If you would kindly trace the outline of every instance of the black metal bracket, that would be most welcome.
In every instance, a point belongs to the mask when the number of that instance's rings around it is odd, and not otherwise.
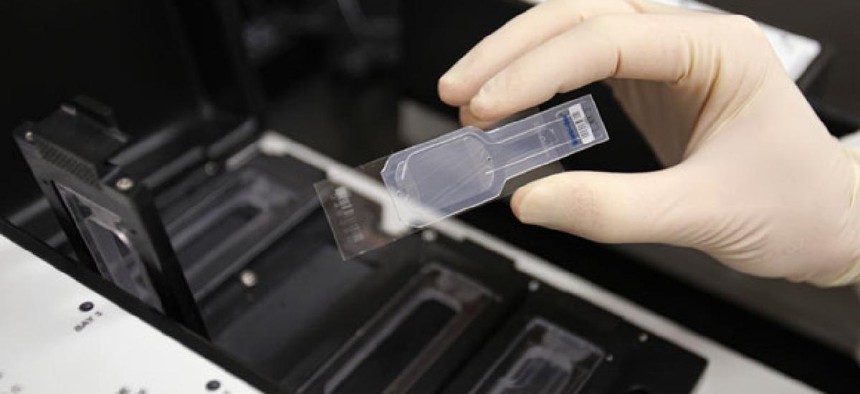
[[[199,311],[153,200],[152,193],[142,180],[143,174],[135,174],[112,160],[130,145],[130,138],[118,129],[111,109],[89,98],[79,97],[38,123],[25,123],[14,132],[15,139],[41,189],[55,212],[81,262],[132,295],[205,337],[207,333]]]

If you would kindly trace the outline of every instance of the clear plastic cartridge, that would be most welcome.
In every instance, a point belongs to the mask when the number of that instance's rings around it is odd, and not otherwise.
[[[352,169],[340,168],[328,172],[328,179],[315,185],[343,257],[348,258],[378,247],[451,216],[499,198],[513,190],[505,187],[512,179],[523,180],[538,169],[591,146],[607,141],[609,137],[592,98],[584,96],[486,132],[470,125]]]
[[[381,176],[401,220],[413,227],[423,227],[442,219],[493,200],[500,196],[508,180],[545,165],[559,160],[576,152],[607,140],[608,136],[590,95],[558,106],[487,132],[471,126],[454,131],[395,153],[388,157],[381,172]]]

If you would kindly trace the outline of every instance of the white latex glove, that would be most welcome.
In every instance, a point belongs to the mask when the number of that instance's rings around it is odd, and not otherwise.
[[[461,121],[481,126],[542,102],[556,95],[608,77],[615,95],[667,168],[656,172],[631,174],[573,171],[541,179],[516,191],[511,208],[521,221],[561,230],[596,241],[612,243],[643,242],[665,243],[701,249],[737,270],[760,276],[785,278],[828,286],[850,283],[860,278],[860,211],[855,201],[858,176],[858,159],[831,136],[785,72],[759,28],[748,17],[695,13],[642,1],[626,0],[555,0],[535,6],[480,42],[439,80],[439,96],[447,103],[461,107]]]

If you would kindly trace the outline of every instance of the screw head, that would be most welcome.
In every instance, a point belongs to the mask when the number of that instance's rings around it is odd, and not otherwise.
[[[258,278],[255,272],[249,269],[245,269],[240,273],[239,277],[241,284],[247,288],[252,288],[256,286],[258,282]]]
[[[207,175],[212,176],[216,175],[218,171],[218,163],[214,162],[215,161],[211,161],[207,163],[206,163],[204,167],[204,171]]]
[[[648,334],[646,333],[642,333],[638,336],[638,340],[641,342],[646,342],[649,338]]]
[[[116,184],[116,188],[122,191],[127,191],[134,187],[134,181],[128,177],[124,177],[117,180]]]
[[[426,242],[434,242],[438,238],[438,234],[434,231],[432,230],[424,230],[421,234],[422,239]]]
[[[31,130],[27,130],[24,135],[25,140],[29,142],[33,142],[34,140],[34,134]]]

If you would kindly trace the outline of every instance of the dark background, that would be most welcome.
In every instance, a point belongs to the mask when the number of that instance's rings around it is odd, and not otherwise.
[[[452,118],[455,113],[437,100],[435,86],[437,77],[475,42],[525,8],[521,3],[505,0],[439,0],[305,1],[243,0],[133,1],[11,0],[0,3],[0,52],[5,55],[0,71],[0,128],[9,131],[0,138],[0,215],[13,217],[37,198],[38,192],[11,138],[11,130],[25,120],[41,119],[77,93],[91,95],[114,108],[121,128],[137,138],[181,123],[190,118],[208,118],[224,112],[259,119],[265,127],[274,129],[346,163],[357,166],[398,149],[398,104],[405,98],[418,101]],[[464,219],[682,324],[824,390],[834,392],[858,385],[856,364],[845,352],[838,352],[793,331],[590,242],[516,223],[504,201],[468,213]],[[806,95],[835,136],[860,128],[860,54],[859,1],[713,0],[708,3],[823,42],[828,54],[821,72],[811,76]],[[567,167],[636,172],[657,167],[652,154],[603,87],[598,84],[576,93],[593,92],[614,140],[565,162]]]
[[[213,8],[234,8],[237,21],[237,37],[248,43],[253,82],[263,94],[255,111],[268,114],[268,125],[354,165],[370,160],[398,147],[395,138],[397,98],[402,93],[441,107],[435,96],[435,78],[476,40],[477,32],[489,32],[522,7],[509,0],[469,2],[475,10],[493,3],[510,6],[492,6],[492,12],[461,13],[453,2],[435,2],[433,9],[448,18],[468,20],[469,32],[444,28],[415,30],[415,25],[400,23],[397,12],[408,15],[415,1],[378,0],[353,2],[360,5],[364,23],[353,22],[336,2],[249,0],[230,2],[181,1],[181,7],[162,0],[162,11],[138,2],[87,1],[85,6],[70,0],[34,2],[11,0],[0,3],[0,48],[6,60],[0,70],[3,88],[0,97],[0,129],[10,130],[25,120],[42,117],[76,94],[88,94],[116,107],[122,128],[133,134],[144,134],[223,98],[188,81],[208,78],[210,90],[224,89],[211,82],[223,80],[223,63],[229,63],[225,48],[206,44],[211,62],[197,64],[186,42],[167,39],[184,20],[199,24]],[[822,41],[827,53],[825,64],[806,89],[807,96],[836,136],[860,127],[860,54],[859,1],[843,1],[713,0],[710,4]],[[7,217],[37,196],[9,136],[0,139],[0,155],[3,159],[1,211]],[[411,47],[400,37],[433,36],[434,47]],[[195,27],[185,31],[186,36],[200,41],[219,32]]]

